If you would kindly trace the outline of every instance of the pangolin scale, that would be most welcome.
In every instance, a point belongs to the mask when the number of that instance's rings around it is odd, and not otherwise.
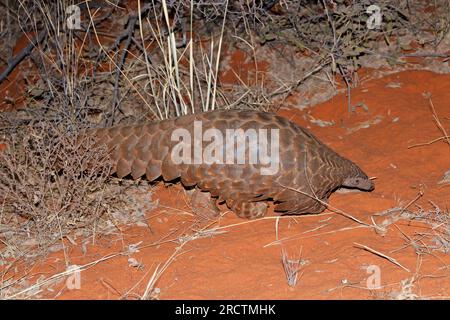
[[[275,211],[288,214],[319,213],[325,209],[328,198],[333,191],[341,186],[370,191],[374,189],[374,184],[356,164],[338,154],[321,142],[308,131],[300,126],[280,116],[271,113],[249,110],[219,110],[188,115],[172,119],[138,125],[93,129],[86,131],[81,137],[94,137],[96,145],[106,145],[110,154],[115,172],[119,178],[130,175],[134,180],[145,175],[148,180],[152,181],[162,176],[165,181],[171,181],[179,178],[184,186],[196,186],[204,191],[208,191],[220,201],[226,201],[227,206],[239,216],[245,218],[255,218],[264,216],[268,208],[266,200],[274,201]],[[227,150],[225,145],[213,155],[223,155],[223,162],[192,161],[180,163],[174,160],[174,148],[182,140],[174,139],[173,132],[177,129],[186,129],[192,140],[190,156],[195,157],[194,145],[201,145],[204,151],[208,144],[218,141],[216,136],[207,138],[201,134],[196,134],[194,122],[201,125],[202,134],[216,128],[215,133],[226,137],[227,129],[241,129],[245,132],[251,131],[267,133],[267,143],[264,150],[270,156],[271,147],[274,142],[279,148],[277,171],[270,174],[262,174],[261,169],[269,166],[251,160],[249,151],[256,151],[255,148],[262,148],[259,140],[257,144],[245,143],[245,161],[239,160],[236,151],[232,162],[225,162]],[[270,134],[276,128],[278,140],[270,140]]]

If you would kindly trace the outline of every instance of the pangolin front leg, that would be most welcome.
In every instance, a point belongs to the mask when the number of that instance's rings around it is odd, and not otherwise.
[[[220,210],[218,208],[216,199],[212,198],[210,193],[202,191],[198,188],[194,188],[194,189],[187,192],[190,196],[190,204],[193,212],[198,215],[205,218],[211,218],[216,217],[220,214]]]

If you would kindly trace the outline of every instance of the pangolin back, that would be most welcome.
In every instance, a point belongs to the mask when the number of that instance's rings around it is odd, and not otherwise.
[[[325,209],[328,198],[333,190],[351,180],[353,184],[347,183],[347,186],[368,190],[373,190],[373,184],[357,165],[341,156],[322,143],[307,130],[292,122],[275,114],[250,110],[220,110],[194,114],[156,122],[130,126],[121,126],[88,130],[85,134],[94,138],[99,145],[106,145],[110,153],[117,176],[121,178],[130,175],[135,179],[145,175],[150,182],[162,176],[167,182],[179,178],[185,186],[196,186],[205,191],[209,191],[211,195],[225,201],[229,207],[241,217],[252,218],[263,216],[267,210],[267,204],[261,200],[274,200],[275,210],[285,213],[318,213]],[[214,128],[216,133],[225,137],[229,129],[267,133],[268,144],[263,147],[270,154],[272,143],[278,144],[279,156],[276,164],[278,170],[270,174],[262,174],[261,169],[268,166],[250,160],[250,152],[262,147],[259,140],[256,145],[249,142],[245,144],[245,161],[239,160],[236,152],[231,162],[225,163],[227,150],[224,142],[221,152],[224,161],[215,163],[195,162],[194,145],[201,145],[201,150],[205,150],[212,141],[217,142],[215,134],[205,137],[196,133],[194,122],[201,125],[202,133]],[[172,136],[176,129],[183,129],[191,135],[191,163],[174,161],[173,155],[174,147],[181,142]],[[278,133],[278,140],[269,140],[274,128]]]

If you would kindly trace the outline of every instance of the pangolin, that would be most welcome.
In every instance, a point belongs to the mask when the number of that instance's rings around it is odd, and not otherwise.
[[[264,216],[268,207],[267,200],[273,201],[275,211],[284,214],[318,213],[325,210],[329,195],[340,186],[368,191],[374,190],[374,184],[362,170],[353,162],[341,156],[321,142],[306,129],[276,114],[251,110],[219,110],[193,114],[152,123],[106,128],[90,129],[81,136],[93,137],[96,145],[105,145],[110,153],[114,171],[119,178],[130,175],[134,180],[143,176],[152,181],[162,176],[165,181],[172,181],[179,178],[184,186],[189,187],[196,186],[203,191],[208,191],[220,202],[225,201],[228,207],[240,217],[251,219]]]

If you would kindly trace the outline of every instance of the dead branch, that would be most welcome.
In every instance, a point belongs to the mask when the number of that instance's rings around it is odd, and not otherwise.
[[[0,85],[8,76],[22,60],[30,54],[36,45],[43,41],[47,34],[47,30],[43,29],[45,30],[40,31],[37,36],[32,39],[29,44],[18,53],[11,61],[8,65],[6,69],[0,74]]]

